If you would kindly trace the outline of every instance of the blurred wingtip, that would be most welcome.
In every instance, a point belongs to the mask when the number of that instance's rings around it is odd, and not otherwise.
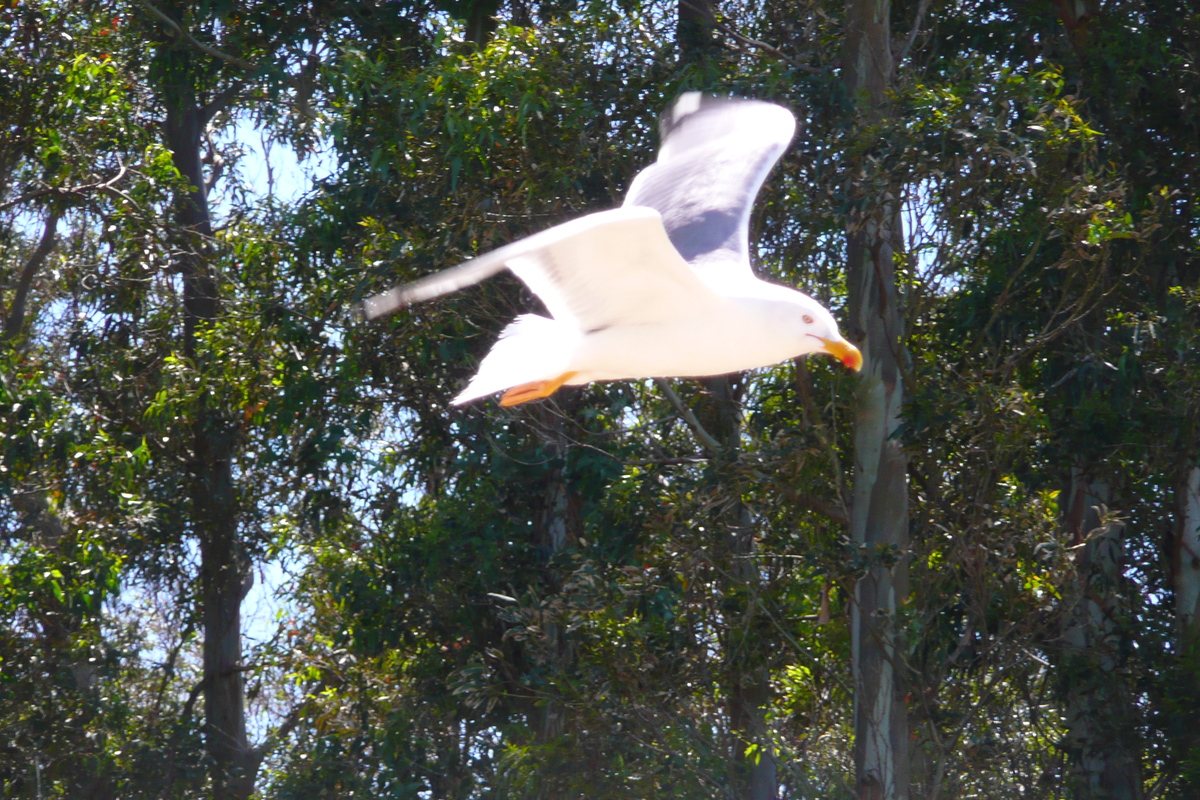
[[[368,298],[357,305],[356,310],[361,319],[368,321],[395,312],[406,304],[406,293],[402,287],[396,287]]]

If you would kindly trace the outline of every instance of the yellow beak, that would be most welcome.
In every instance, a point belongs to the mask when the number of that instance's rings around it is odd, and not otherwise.
[[[845,366],[857,372],[861,370],[863,359],[861,352],[853,345],[843,339],[835,340],[822,339],[822,352],[829,354],[841,361]]]

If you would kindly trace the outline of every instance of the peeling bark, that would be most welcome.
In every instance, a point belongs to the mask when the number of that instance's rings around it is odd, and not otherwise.
[[[853,543],[874,552],[893,550],[901,557],[892,567],[877,563],[856,583],[851,618],[852,665],[855,691],[855,736],[856,796],[862,800],[895,800],[909,796],[908,725],[893,620],[897,607],[907,595],[908,508],[906,458],[898,439],[904,395],[901,369],[903,317],[895,277],[894,255],[902,233],[898,202],[892,197],[865,197],[861,209],[847,221],[847,265],[850,338],[859,340],[864,359],[856,397],[855,478],[850,524]],[[862,119],[869,124],[885,118],[894,69],[890,50],[890,0],[847,0],[842,77]]]
[[[1142,800],[1144,796],[1133,703],[1120,676],[1124,635],[1119,620],[1122,615],[1123,551],[1124,526],[1106,515],[1111,493],[1105,484],[1088,479],[1080,468],[1073,469],[1068,488],[1064,522],[1077,548],[1076,564],[1079,577],[1079,599],[1063,636],[1067,736],[1064,741],[1071,757],[1075,797],[1084,800]]]

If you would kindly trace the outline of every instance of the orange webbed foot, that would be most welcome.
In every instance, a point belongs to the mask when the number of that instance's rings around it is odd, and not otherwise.
[[[518,385],[507,390],[500,399],[500,406],[508,407],[547,397],[551,395],[567,381],[578,373],[574,372],[569,372],[549,381],[537,381]]]

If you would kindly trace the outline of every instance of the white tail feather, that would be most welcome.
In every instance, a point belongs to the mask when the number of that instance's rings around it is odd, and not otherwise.
[[[531,314],[520,316],[504,329],[499,339],[481,363],[477,373],[468,385],[452,402],[456,406],[525,383],[556,378],[568,370],[580,333],[575,327],[546,317]]]

